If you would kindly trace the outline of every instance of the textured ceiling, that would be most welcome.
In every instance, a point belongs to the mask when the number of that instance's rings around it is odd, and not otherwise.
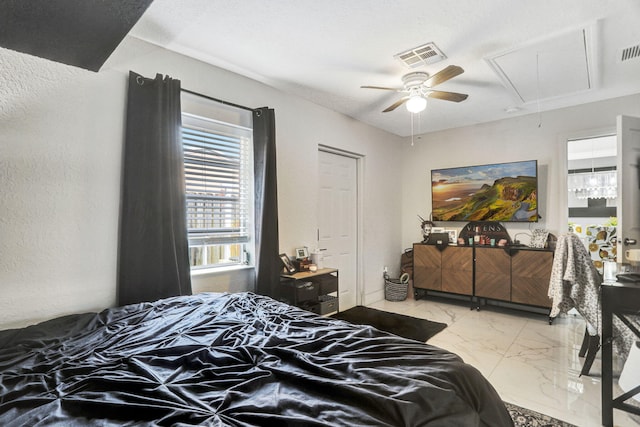
[[[404,136],[411,134],[411,118],[403,106],[390,113],[380,112],[402,95],[394,92],[359,88],[363,85],[401,87],[401,77],[410,70],[393,55],[428,42],[434,42],[446,55],[446,60],[416,69],[432,74],[451,64],[462,66],[466,72],[440,85],[436,89],[470,94],[468,99],[460,103],[432,99],[424,112],[415,117],[414,132],[426,132],[490,121],[640,92],[640,58],[622,62],[618,58],[622,49],[640,43],[640,0],[458,0],[449,2],[429,0],[275,0],[271,1],[255,0],[232,1],[224,0],[156,0],[131,32],[133,36],[252,78],[393,133]],[[585,71],[585,67],[573,68],[576,61],[562,62],[568,56],[581,54],[573,49],[565,53],[566,46],[553,42],[552,38],[589,27],[593,85],[587,90],[565,87]],[[527,59],[517,64],[518,84],[528,90],[525,102],[517,97],[488,63],[487,58],[522,50]],[[539,70],[534,70],[536,45],[544,46],[546,57],[556,59],[539,61]],[[545,95],[538,100],[536,93]]]
[[[0,46],[9,49],[94,71],[98,71],[103,64],[142,15],[153,0],[106,1],[102,0],[50,0],[44,1],[22,0],[3,0],[0,4]]]
[[[544,125],[544,111],[626,95],[640,93],[640,58],[621,60],[622,50],[640,44],[640,0],[457,0],[449,2],[430,0],[241,0],[153,0],[108,1],[100,0],[53,0],[43,1],[5,0],[0,3],[0,46],[92,70],[98,70],[133,24],[129,35],[254,79],[392,133],[403,136],[492,121],[524,114],[539,114]],[[435,89],[469,94],[467,99],[459,103],[430,98],[427,109],[412,118],[403,106],[387,114],[381,111],[403,96],[398,92],[359,88],[363,85],[402,87],[402,75],[414,70],[433,74],[450,65],[460,65],[466,72],[441,84]],[[431,41],[446,55],[444,60],[411,69],[393,56]],[[214,87],[209,95],[216,96]]]

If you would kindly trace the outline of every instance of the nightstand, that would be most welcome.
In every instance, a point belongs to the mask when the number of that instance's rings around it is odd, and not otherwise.
[[[281,276],[280,286],[278,298],[287,303],[313,312],[322,315],[328,314],[339,311],[339,301],[338,270],[331,268],[320,269],[315,272],[300,272],[292,274],[285,274]]]

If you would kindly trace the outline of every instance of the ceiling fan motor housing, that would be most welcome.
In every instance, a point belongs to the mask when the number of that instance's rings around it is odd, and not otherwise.
[[[429,78],[429,74],[425,72],[412,72],[407,74],[402,77],[402,81],[405,87],[405,89],[409,90],[420,86]]]

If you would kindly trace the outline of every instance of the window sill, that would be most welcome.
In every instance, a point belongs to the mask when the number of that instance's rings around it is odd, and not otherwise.
[[[219,267],[211,268],[206,268],[191,270],[191,277],[213,276],[213,275],[225,273],[250,269],[255,268],[251,265],[234,265],[232,266]]]

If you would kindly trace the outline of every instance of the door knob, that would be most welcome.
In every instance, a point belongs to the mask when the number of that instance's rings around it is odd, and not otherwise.
[[[637,244],[637,240],[635,239],[625,238],[624,241],[624,245],[633,245]]]

